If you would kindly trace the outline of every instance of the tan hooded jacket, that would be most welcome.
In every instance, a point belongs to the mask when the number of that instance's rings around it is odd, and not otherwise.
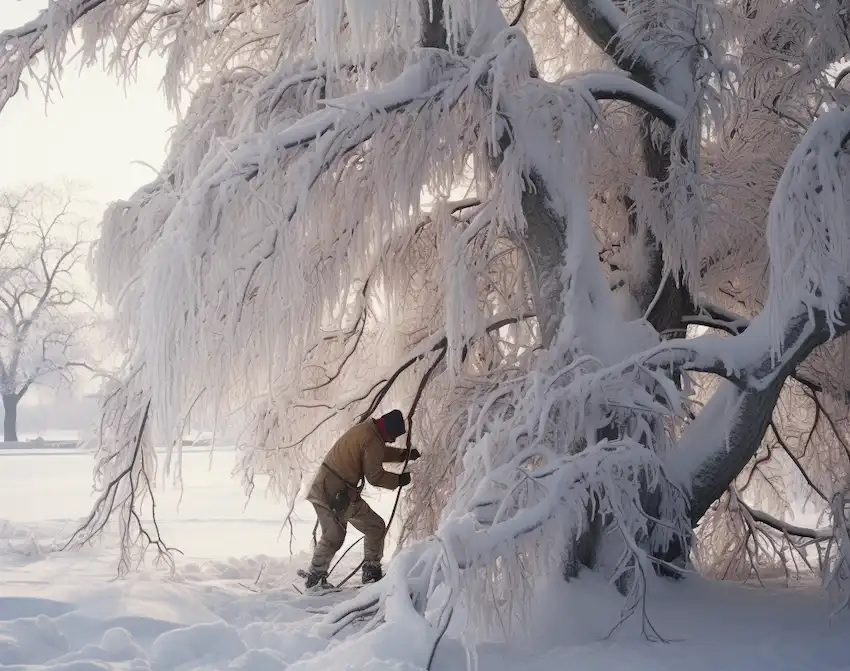
[[[392,490],[399,486],[399,475],[383,469],[383,463],[391,462],[398,463],[405,461],[406,450],[394,448],[387,445],[381,435],[376,422],[372,419],[368,419],[351,428],[338,439],[326,456],[323,463],[315,477],[307,498],[326,502],[346,485],[362,490],[364,479],[374,486]]]

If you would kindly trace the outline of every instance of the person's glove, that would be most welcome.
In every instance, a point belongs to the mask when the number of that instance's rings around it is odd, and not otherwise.
[[[411,480],[411,476],[410,473],[406,472],[399,474],[399,487],[404,487],[410,484]]]
[[[411,449],[409,452],[409,461],[415,461],[419,459],[421,457],[421,453],[416,449]]]

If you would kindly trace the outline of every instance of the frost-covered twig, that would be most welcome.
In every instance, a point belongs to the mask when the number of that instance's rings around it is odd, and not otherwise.
[[[154,547],[157,553],[156,562],[164,562],[173,572],[174,564],[172,553],[181,551],[167,545],[161,537],[156,512],[156,505],[149,473],[152,468],[149,424],[151,405],[150,400],[129,394],[126,385],[118,388],[104,401],[115,423],[111,432],[100,436],[101,443],[98,449],[99,471],[103,489],[87,518],[68,540],[63,549],[79,547],[92,542],[104,533],[110,521],[115,518],[118,523],[120,555],[118,571],[121,576],[134,569],[134,548],[140,552],[135,561],[141,561],[149,547]],[[108,444],[115,429],[122,430],[125,422],[136,426],[132,450],[126,451]],[[150,522],[142,519],[144,503],[150,497]],[[143,408],[137,403],[144,400]]]
[[[763,523],[772,528],[782,533],[801,538],[806,538],[819,541],[829,539],[834,537],[834,532],[830,529],[812,529],[791,524],[778,519],[762,511],[756,510],[741,502],[753,519]]]

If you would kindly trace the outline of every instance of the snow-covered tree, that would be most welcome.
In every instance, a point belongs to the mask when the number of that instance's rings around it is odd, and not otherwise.
[[[80,286],[87,246],[81,235],[80,220],[73,212],[71,198],[45,187],[31,187],[19,192],[0,193],[0,332],[0,387],[3,403],[5,441],[17,441],[17,406],[33,384],[59,385],[72,383],[74,370],[83,364],[85,330],[91,326],[91,312],[85,302]]]
[[[5,99],[14,94],[35,58],[47,64],[29,73],[48,89],[61,75],[69,39],[79,37],[85,62],[102,61],[128,77],[148,48],[167,58],[165,90],[171,104],[190,100],[158,178],[107,210],[95,265],[99,287],[114,306],[128,349],[125,377],[106,396],[100,441],[102,495],[79,537],[85,539],[118,516],[129,569],[133,547],[165,546],[155,527],[142,526],[159,441],[178,448],[187,412],[244,417],[242,474],[249,494],[258,473],[292,506],[303,479],[336,435],[353,420],[393,405],[405,406],[412,428],[407,437],[425,452],[406,506],[406,544],[385,579],[330,616],[340,627],[368,613],[380,619],[439,611],[438,629],[461,593],[486,622],[496,603],[521,601],[534,577],[593,568],[613,578],[635,607],[652,571],[678,573],[690,552],[740,559],[748,570],[816,545],[826,581],[847,599],[849,443],[837,413],[846,412],[845,333],[850,315],[849,114],[840,90],[850,22],[843,0],[522,0],[514,4],[492,0],[275,0],[57,0],[30,23],[0,35],[0,69]],[[823,501],[824,527],[800,528],[784,519],[799,482]]]

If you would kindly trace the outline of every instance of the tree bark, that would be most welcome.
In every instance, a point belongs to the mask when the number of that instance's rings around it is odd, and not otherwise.
[[[18,394],[11,394],[9,395],[3,395],[4,417],[4,442],[17,442],[17,407],[19,400]]]
[[[428,48],[434,48],[447,50],[448,46],[447,41],[447,34],[444,22],[444,10],[442,1],[427,1],[423,0],[420,4],[420,12],[422,16],[422,29],[421,46]]]
[[[683,338],[686,334],[685,317],[694,313],[693,301],[684,283],[674,281],[672,273],[664,282],[662,248],[651,230],[639,231],[635,216],[632,212],[629,216],[629,226],[631,235],[635,237],[642,235],[642,239],[635,242],[643,245],[647,259],[648,276],[645,285],[632,288],[633,296],[643,314],[652,306],[646,318],[663,338]],[[644,113],[642,121],[643,135],[641,139],[644,168],[647,176],[662,182],[668,178],[670,165],[670,154],[669,139],[659,148],[654,145],[651,134],[651,126],[652,116]],[[652,305],[656,295],[660,290],[659,299]]]
[[[534,185],[534,191],[526,191],[522,197],[522,208],[526,221],[525,235],[520,242],[525,247],[526,255],[530,268],[533,299],[541,334],[541,343],[546,349],[551,345],[564,316],[562,271],[566,246],[566,222],[550,210],[546,203],[547,191],[546,186],[538,176],[532,173],[531,178]]]

